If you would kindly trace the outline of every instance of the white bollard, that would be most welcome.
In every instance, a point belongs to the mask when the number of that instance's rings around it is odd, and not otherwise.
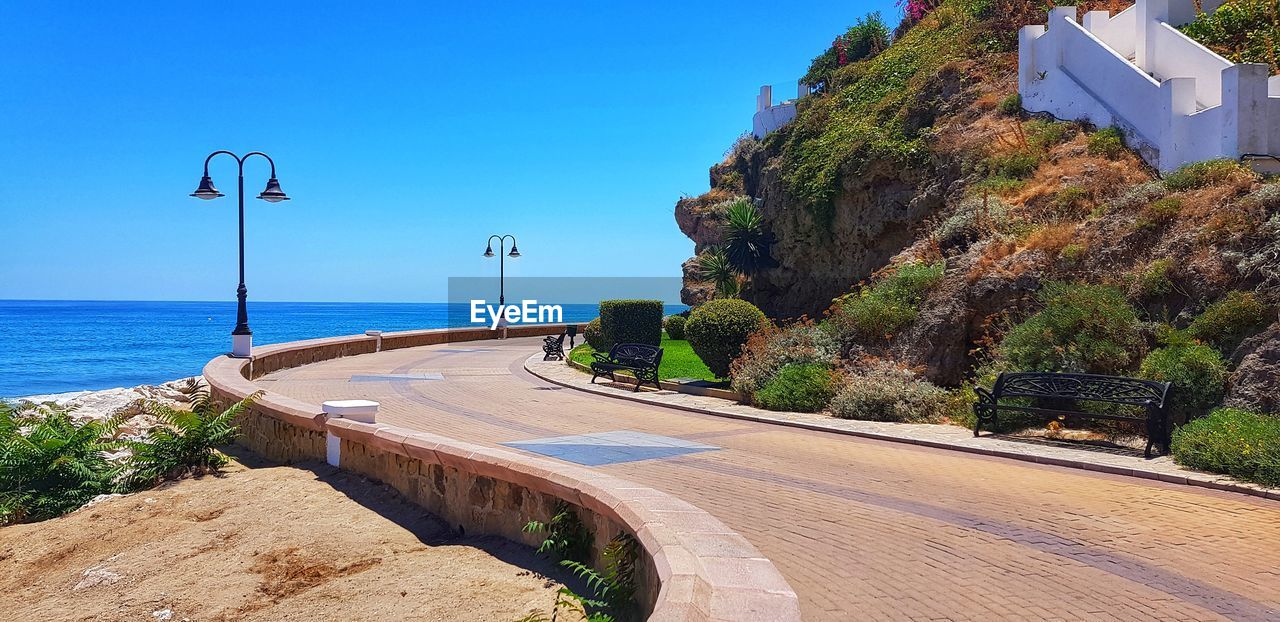
[[[357,400],[343,400],[325,401],[322,405],[322,411],[332,417],[341,417],[364,423],[375,423],[379,405],[377,401],[355,399]]]

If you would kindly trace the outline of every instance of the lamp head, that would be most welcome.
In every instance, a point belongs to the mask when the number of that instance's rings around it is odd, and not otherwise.
[[[513,258],[518,257],[521,255],[517,248],[513,242],[513,246],[508,255],[508,256]]]
[[[492,257],[495,255],[494,254],[492,250],[491,245],[487,245],[486,250],[483,254],[484,257]]]
[[[272,176],[269,180],[265,189],[259,194],[257,198],[274,203],[287,200],[290,200],[282,190],[276,177]]]
[[[190,194],[190,196],[205,200],[209,200],[224,196],[224,194],[218,191],[214,186],[210,176],[204,174],[196,191]]]

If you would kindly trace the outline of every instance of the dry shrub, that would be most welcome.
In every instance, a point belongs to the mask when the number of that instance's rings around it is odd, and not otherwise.
[[[1065,246],[1071,243],[1075,235],[1076,225],[1068,223],[1063,223],[1044,226],[1032,232],[1026,240],[1026,247],[1030,249],[1041,250],[1052,257],[1057,257]]]
[[[975,262],[966,277],[969,283],[974,283],[985,276],[1003,272],[1008,272],[1001,269],[998,264],[1002,260],[1016,252],[1018,245],[1014,239],[1001,236],[991,240],[983,250],[982,254]]]

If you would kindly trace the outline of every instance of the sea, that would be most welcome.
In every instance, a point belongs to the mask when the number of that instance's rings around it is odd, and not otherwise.
[[[156,384],[183,377],[198,375],[209,360],[230,350],[236,311],[235,302],[82,301],[0,300],[0,398]],[[469,312],[465,305],[444,303],[364,303],[248,302],[248,312],[255,345],[343,335],[363,334],[367,330],[393,331],[468,326]],[[597,304],[563,304],[564,321],[587,322],[598,315]],[[684,305],[667,305],[667,314],[684,311]]]

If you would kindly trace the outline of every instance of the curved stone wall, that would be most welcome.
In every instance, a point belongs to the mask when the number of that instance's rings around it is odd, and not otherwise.
[[[799,621],[798,598],[775,567],[748,542],[711,515],[669,494],[579,466],[392,426],[328,418],[317,406],[259,389],[251,379],[276,370],[338,357],[372,353],[380,346],[376,337],[353,336],[311,340],[255,348],[253,359],[215,358],[203,370],[214,400],[227,403],[258,393],[257,400],[241,420],[241,443],[262,456],[279,461],[326,460],[326,445],[334,438],[340,447],[339,466],[381,481],[396,488],[409,499],[466,532],[498,535],[533,545],[541,536],[520,531],[528,519],[548,520],[557,502],[570,503],[596,536],[592,552],[598,562],[603,545],[619,533],[631,534],[641,546],[638,600],[651,620],[672,621],[746,620]],[[451,342],[494,338],[488,329],[385,332],[380,339],[383,350]],[[511,337],[561,333],[562,325],[511,327]]]

